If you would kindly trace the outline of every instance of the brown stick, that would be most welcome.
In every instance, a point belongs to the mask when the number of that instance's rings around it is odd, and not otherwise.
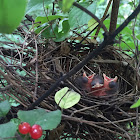
[[[112,2],[112,0],[110,0],[107,6],[103,16],[101,20],[102,23],[105,19],[109,8]],[[101,26],[99,25],[95,34],[94,39],[96,39],[99,33]]]
[[[109,34],[112,34],[116,29],[117,20],[119,7],[120,0],[113,0],[112,10],[111,15],[110,25]]]

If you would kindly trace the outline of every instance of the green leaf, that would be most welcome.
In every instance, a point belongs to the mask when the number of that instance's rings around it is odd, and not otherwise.
[[[79,27],[80,26],[88,23],[88,22],[92,17],[87,14],[83,11],[76,7],[73,7],[70,12],[69,15],[69,21],[70,27],[75,28],[75,27]],[[96,10],[96,1],[94,2],[90,5],[89,4],[85,2],[80,4],[82,6],[86,8],[94,14],[95,14]]]
[[[38,119],[38,121],[36,121],[36,124],[38,124],[45,130],[50,130],[54,129],[60,124],[61,120],[61,118],[62,114],[60,110],[55,110],[57,111],[52,111],[48,113],[45,114]]]
[[[140,34],[136,36],[140,41]]]
[[[126,27],[122,30],[122,32],[120,33],[130,35],[132,34],[132,30],[130,28]],[[103,22],[107,29],[109,29],[110,25],[110,19],[107,19]],[[121,24],[117,24],[116,28],[118,28],[120,25]]]
[[[89,20],[88,24],[89,30],[93,30],[98,24],[95,19],[90,19],[92,20]]]
[[[106,27],[108,30],[110,26],[110,19],[107,19],[103,21],[103,23]]]
[[[58,42],[62,41],[69,35],[69,31],[70,29],[68,20],[64,20],[62,23],[62,29],[59,33],[58,30],[58,25],[56,24],[52,24],[52,26],[48,26],[48,28],[47,26],[43,27],[38,28],[38,29],[34,32],[38,34],[39,32],[45,28],[45,27],[47,27],[43,32],[42,31],[42,35],[46,38],[54,38],[54,41]]]
[[[129,42],[126,43],[126,44],[123,42],[122,41],[120,45],[123,50],[127,50],[125,49],[130,50],[132,49],[135,50],[135,44],[134,43],[129,41]],[[139,44],[138,49],[140,52],[140,46]],[[119,46],[119,45],[118,44],[118,46]]]
[[[22,122],[27,122],[31,125],[35,124],[39,124],[42,128],[42,129],[47,130],[51,130],[57,127],[58,123],[59,124],[61,120],[61,115],[62,115],[60,110],[52,111],[48,113],[43,109],[33,109],[35,110],[25,111],[21,111],[21,109],[18,113],[19,120],[20,118]]]
[[[64,40],[65,40],[65,39],[69,34],[69,32],[70,28],[68,20],[64,20],[62,23],[62,31],[60,32],[58,32],[58,29],[56,33],[55,31],[56,39],[53,41],[57,42],[60,42]]]
[[[66,109],[71,107],[78,103],[80,99],[80,94],[76,93],[78,92],[72,91],[67,91],[70,89],[68,87],[64,87],[64,88],[60,90],[57,92],[56,91],[55,97],[55,101],[61,108]]]
[[[41,27],[36,30],[35,29],[35,33],[37,33],[37,35],[40,31],[44,30],[42,33],[42,35],[46,38],[55,38],[55,32],[58,32],[58,26],[55,24],[50,25],[52,26],[47,26]],[[45,30],[43,29],[46,28]]]
[[[9,123],[1,124],[0,127],[0,140],[2,138],[6,138],[6,140],[12,140],[12,138],[7,138],[10,137],[14,137],[16,132],[16,128],[17,129],[15,124],[12,122],[7,122]]]
[[[3,33],[12,33],[17,27],[20,23],[24,15],[25,10],[27,2],[27,0],[0,0],[0,32]]]
[[[38,26],[45,23],[59,18],[62,19],[65,17],[57,15],[52,15],[50,16],[44,17],[40,17],[40,16],[35,19],[35,22],[42,22],[34,25]]]
[[[137,102],[130,106],[132,107],[129,108],[136,108],[140,106],[140,97]]]
[[[68,12],[72,5],[75,0],[68,0],[70,1],[66,0],[63,0],[63,8],[62,8],[64,13],[67,12]]]
[[[53,2],[55,1],[53,0],[30,0],[27,6],[26,14],[37,10],[42,10],[47,6]],[[44,5],[43,3],[44,1]],[[43,6],[44,6],[44,7],[43,8]]]
[[[124,34],[126,34],[130,36],[131,34],[132,36],[132,30],[126,26],[122,31],[121,33]],[[119,27],[119,25],[116,26]]]
[[[38,119],[38,117],[39,119],[41,115],[42,116],[47,112],[43,109],[36,109],[28,111],[23,111],[19,110],[17,114],[19,119],[23,122],[27,122],[31,125],[34,125],[35,123]]]
[[[10,103],[6,100],[0,103],[0,117],[6,116],[6,115],[9,111],[11,107]]]
[[[22,122],[17,118],[13,118],[9,121],[13,122],[18,128],[18,125]]]

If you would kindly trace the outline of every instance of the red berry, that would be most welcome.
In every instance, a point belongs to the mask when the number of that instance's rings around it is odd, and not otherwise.
[[[22,134],[26,134],[30,132],[31,128],[30,124],[26,122],[24,122],[20,124],[18,128],[19,128],[19,132]]]
[[[35,124],[35,125],[32,126],[30,132],[29,132],[31,136],[31,138],[36,139],[40,138],[42,135],[42,129],[40,125]]]

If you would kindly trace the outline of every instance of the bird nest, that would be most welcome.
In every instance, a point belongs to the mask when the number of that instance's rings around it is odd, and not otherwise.
[[[66,86],[70,88],[75,90],[81,94],[81,98],[79,102],[74,106],[68,109],[63,110],[62,120],[61,124],[58,128],[64,125],[63,134],[61,131],[61,138],[65,139],[68,138],[75,138],[97,140],[115,139],[119,139],[119,137],[130,139],[134,136],[128,132],[133,130],[128,127],[132,121],[135,125],[136,119],[136,112],[129,107],[134,103],[137,94],[136,90],[136,80],[137,74],[135,68],[133,67],[135,63],[131,57],[126,54],[120,49],[114,46],[107,46],[96,58],[92,59],[81,69],[74,75],[62,82],[60,84],[51,95],[43,100],[39,107],[46,109],[48,111],[52,111],[58,108],[54,100],[54,96],[57,91]],[[2,52],[4,57],[5,58],[9,57],[13,59],[12,63],[8,66],[7,61],[1,60],[1,66],[3,70],[0,71],[1,79],[1,85],[6,88],[1,89],[1,92],[7,94],[8,96],[13,98],[23,106],[27,108],[36,100],[40,97],[62,76],[66,74],[87,56],[90,52],[99,46],[92,44],[81,44],[68,42],[56,43],[50,40],[46,43],[46,41],[38,41],[38,44],[36,43],[37,39],[33,40],[29,35],[28,45],[20,44],[21,48],[10,49],[6,49],[2,48]],[[87,93],[83,93],[81,89],[78,88],[74,81],[77,77],[82,75],[84,71],[89,75],[93,73],[101,75],[104,73],[110,77],[118,76],[118,91],[110,97],[101,96],[101,97],[92,96]]]
[[[128,131],[129,129],[128,127],[131,122],[135,122],[136,116],[135,112],[130,109],[130,106],[134,103],[134,99],[136,95],[135,86],[135,78],[134,78],[136,74],[132,64],[133,63],[132,58],[127,55],[122,51],[112,46],[108,46],[100,55],[96,58],[88,62],[86,66],[85,66],[73,76],[69,79],[68,79],[63,83],[61,83],[61,87],[67,86],[78,91],[81,95],[80,102],[73,107],[65,110],[63,110],[63,117],[62,121],[65,125],[64,134],[64,138],[69,137],[84,139],[106,140],[107,139],[117,139],[120,137],[128,139],[131,137]],[[74,81],[78,76],[82,76],[83,72],[85,72],[89,75],[94,73],[102,75],[104,72],[108,77],[113,77],[118,76],[118,91],[110,96],[103,96],[99,97],[93,96],[87,93],[83,93],[83,91],[76,85]],[[47,67],[51,66],[53,67],[54,75],[56,74],[56,77],[59,77],[60,73],[66,73],[70,71],[74,67],[87,56],[90,51],[90,46],[86,46],[88,50],[73,51],[69,51],[68,55],[64,53],[61,47],[57,52],[54,51],[55,60],[47,64]],[[54,107],[54,98],[52,94],[47,100],[47,104]],[[60,56],[57,55],[60,50],[60,54],[64,54]],[[92,50],[97,48],[92,46]]]

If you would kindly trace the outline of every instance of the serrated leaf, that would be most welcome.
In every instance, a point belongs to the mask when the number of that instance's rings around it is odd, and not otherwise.
[[[37,10],[43,10],[45,7],[55,1],[53,0],[30,0],[27,6],[26,14]],[[43,8],[43,6],[44,6],[44,7]]]
[[[64,13],[67,12],[68,12],[72,5],[75,0],[68,0],[70,1],[66,0],[63,0],[63,8],[62,8]]]
[[[66,109],[71,107],[78,103],[80,99],[80,94],[74,91],[67,91],[70,89],[68,87],[64,87],[64,88],[60,90],[57,92],[56,91],[55,97],[55,101],[61,108]]]
[[[21,109],[18,113],[18,118],[23,122],[27,122],[31,125],[35,124],[39,124],[42,128],[44,130],[51,130],[57,127],[61,120],[61,115],[62,115],[60,110],[52,111],[48,113],[49,112],[47,112],[43,109],[33,109],[35,110],[25,111],[21,111]]]
[[[80,26],[88,23],[88,22],[92,17],[88,15],[88,14],[76,7],[73,7],[70,12],[69,15],[69,21],[70,27],[75,28],[75,27],[79,27]],[[85,2],[80,4],[81,5],[86,8],[90,11],[95,14],[96,10],[96,1],[94,2],[90,5],[89,4]]]
[[[46,130],[50,130],[54,129],[60,124],[61,120],[61,118],[62,114],[60,110],[55,110],[57,111],[52,111],[48,113],[45,114],[38,119],[38,121],[36,121],[36,124],[39,124],[42,128],[42,129]]]
[[[27,2],[27,0],[0,0],[0,32],[3,33],[12,33],[17,27],[20,23],[24,15],[25,10]]]
[[[138,101],[132,105],[131,106],[130,108],[136,108],[140,106],[140,99],[138,99]]]
[[[6,138],[6,140],[12,140],[12,138],[7,138],[10,137],[14,137],[16,132],[16,128],[17,129],[15,124],[12,122],[7,122],[9,123],[1,124],[0,127],[0,140],[2,138]]]
[[[0,103],[0,117],[2,117],[6,115],[9,111],[11,107],[10,103],[6,100]]]

